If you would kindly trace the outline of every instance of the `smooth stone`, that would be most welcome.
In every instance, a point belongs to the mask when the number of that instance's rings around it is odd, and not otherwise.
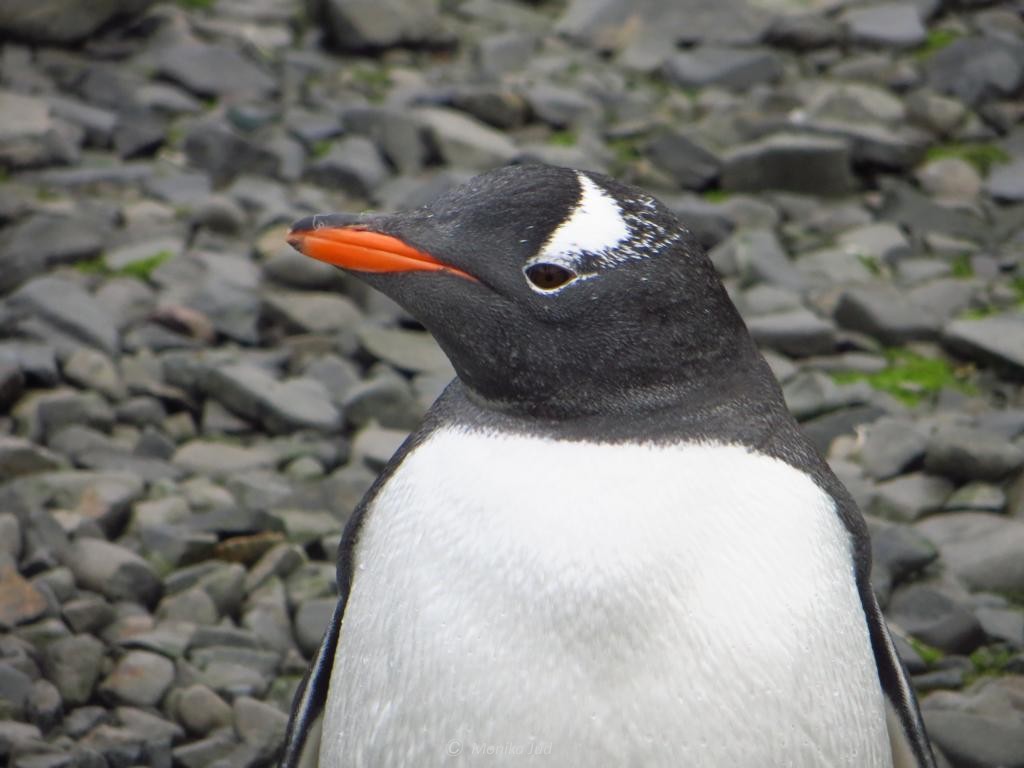
[[[992,364],[1003,369],[1015,378],[1024,378],[1024,322],[1018,312],[975,319],[958,319],[948,324],[943,331],[943,344],[952,352],[986,364]]]
[[[872,514],[899,522],[912,522],[923,516],[940,510],[954,488],[953,484],[945,478],[917,472],[896,477],[878,484],[872,501],[869,506],[869,510]]]
[[[30,313],[34,319],[51,325],[74,340],[99,349],[110,355],[116,354],[119,350],[118,332],[111,316],[99,302],[75,283],[63,278],[46,276],[38,278],[25,284],[7,299],[10,306],[19,311]]]
[[[204,736],[232,723],[232,707],[208,687],[197,683],[179,691],[174,703],[177,718],[190,734]]]
[[[972,589],[1014,593],[1020,593],[1024,588],[1024,522],[982,512],[959,512],[938,515],[917,523],[915,528],[938,547],[943,565]]]
[[[984,641],[984,635],[979,622],[969,608],[955,600],[945,591],[928,585],[916,584],[896,591],[889,604],[888,617],[905,630],[924,642],[945,652],[956,653],[969,653]]]
[[[33,622],[46,614],[49,608],[49,604],[44,594],[30,582],[22,577],[11,560],[0,561],[0,626],[5,628]]]
[[[99,676],[105,651],[103,643],[91,635],[79,634],[56,639],[45,646],[43,657],[43,664],[46,675],[56,686],[64,702],[70,706],[77,706],[85,704],[89,701]]]
[[[272,752],[283,742],[288,723],[288,716],[274,707],[251,697],[241,696],[233,701],[233,709],[235,730],[244,742],[256,748],[260,753],[267,754]]]
[[[793,356],[805,356],[830,353],[834,350],[836,342],[836,330],[830,323],[806,309],[801,308],[794,310],[750,319],[747,324],[751,334],[759,345]]]
[[[949,426],[937,429],[929,438],[925,458],[925,467],[928,471],[962,481],[983,480],[1000,480],[1024,466],[1024,450],[999,434],[970,428]]]
[[[727,190],[756,192],[770,190],[829,196],[847,194],[855,188],[855,179],[851,172],[849,144],[841,140],[793,133],[778,133],[757,141],[732,148],[723,157],[722,187]],[[794,173],[793,168],[799,168],[801,173]]]
[[[174,681],[174,664],[162,655],[140,650],[134,650],[128,652],[118,660],[112,672],[104,679],[99,688],[101,694],[116,702],[137,706],[156,706]]]
[[[859,453],[860,462],[866,475],[875,480],[886,480],[896,476],[905,471],[924,457],[928,436],[910,422],[892,418],[882,418],[865,428]]]
[[[446,165],[482,170],[507,163],[519,153],[515,144],[504,134],[460,112],[439,107],[417,108],[413,113],[428,130],[439,155]]]
[[[105,595],[112,600],[127,600],[139,602],[145,605],[153,605],[161,594],[162,586],[159,578],[148,563],[131,550],[115,544],[97,539],[78,539],[71,543],[71,559],[69,564],[77,580],[82,586]]]

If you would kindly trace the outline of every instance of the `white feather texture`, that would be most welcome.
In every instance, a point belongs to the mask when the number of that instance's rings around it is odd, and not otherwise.
[[[601,445],[443,428],[410,453],[382,490],[365,520],[330,684],[320,755],[320,766],[521,766],[525,761],[563,768],[687,766],[733,768],[847,766],[887,768],[891,763],[882,697],[853,573],[849,539],[830,498],[809,477],[780,461],[731,445]]]
[[[581,172],[576,173],[580,189],[580,196],[574,208],[569,215],[553,232],[538,254],[531,262],[547,262],[571,265],[581,253],[600,253],[612,250],[620,243],[628,239],[631,233],[623,217],[619,204],[590,178]]]

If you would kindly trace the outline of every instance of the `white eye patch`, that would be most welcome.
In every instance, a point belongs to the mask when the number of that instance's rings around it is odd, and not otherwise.
[[[529,263],[545,262],[557,264],[574,269],[582,254],[597,254],[609,252],[630,236],[630,230],[622,215],[620,205],[585,174],[577,173],[581,194],[571,213],[554,231],[535,257]]]

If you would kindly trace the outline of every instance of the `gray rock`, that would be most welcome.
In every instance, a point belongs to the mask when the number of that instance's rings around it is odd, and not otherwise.
[[[81,128],[85,134],[85,142],[89,145],[100,148],[105,148],[110,145],[114,128],[117,122],[117,115],[111,111],[90,105],[73,98],[52,95],[47,97],[47,102],[53,115]]]
[[[194,122],[188,129],[184,141],[184,150],[191,164],[204,170],[203,175],[198,178],[187,175],[165,177],[161,196],[181,205],[194,205],[205,197],[198,188],[208,188],[211,180],[217,185],[226,184],[240,174],[245,173],[273,175],[277,172],[279,159],[267,146],[232,128],[229,123],[213,118]]]
[[[400,173],[415,173],[421,170],[429,158],[430,150],[422,123],[405,111],[388,107],[366,106],[356,106],[343,110],[341,119],[347,131],[370,138],[383,154]]]
[[[793,356],[804,356],[829,353],[834,350],[836,343],[836,332],[831,324],[806,309],[799,309],[751,319],[748,323],[748,327],[755,341],[760,345]]]
[[[975,106],[989,99],[1011,97],[1019,88],[1024,78],[1024,46],[1020,41],[1007,38],[978,36],[960,38],[938,51],[925,62],[925,69],[930,84],[939,91],[953,95],[970,106]]]
[[[663,131],[646,145],[645,152],[658,169],[666,173],[677,183],[680,188],[700,191],[712,184],[719,176],[721,168],[721,160],[715,153],[682,131]]]
[[[70,706],[79,706],[89,701],[99,676],[104,655],[104,645],[92,635],[80,634],[57,639],[45,646],[43,657],[43,665],[47,678],[55,684],[64,702]]]
[[[327,333],[355,329],[360,323],[361,313],[352,300],[344,296],[329,292],[307,291],[272,291],[265,295],[265,305],[269,315],[285,323],[289,331],[303,333]]]
[[[0,483],[19,476],[63,468],[65,464],[64,460],[58,455],[28,440],[0,435]]]
[[[543,82],[526,89],[525,96],[531,110],[540,120],[556,128],[561,128],[581,122],[588,122],[599,116],[599,107],[593,100],[577,89]]]
[[[79,153],[76,141],[62,130],[60,123],[53,118],[46,102],[42,99],[0,89],[0,162],[6,167],[18,169],[45,166],[57,163],[69,163],[77,161]]]
[[[114,620],[114,611],[108,602],[100,596],[85,592],[81,597],[65,602],[62,606],[62,615],[64,620],[75,633],[95,633],[100,631]]]
[[[246,447],[208,440],[193,440],[180,447],[173,457],[171,461],[187,470],[196,474],[227,475],[274,466],[277,462],[277,455],[265,446],[254,446]]]
[[[998,200],[1014,203],[1024,202],[1024,159],[1018,159],[1007,164],[995,166],[985,182],[985,191],[990,195]]]
[[[276,91],[276,83],[260,66],[228,45],[209,45],[193,41],[184,41],[166,48],[157,56],[157,70],[160,75],[181,85],[202,98],[220,98],[228,95],[267,98]]]
[[[885,569],[895,587],[937,559],[939,553],[932,544],[914,529],[903,525],[875,524],[871,526],[871,537],[873,565]]]
[[[1005,370],[1017,378],[1024,378],[1024,321],[1017,312],[974,319],[958,319],[948,324],[943,331],[943,344],[953,352],[983,363],[992,364]]]
[[[852,191],[856,184],[850,169],[850,149],[846,142],[836,139],[789,133],[778,133],[758,141],[732,148],[725,156],[721,183],[724,189],[734,191],[760,191],[773,189],[807,194],[840,195]],[[801,173],[793,172],[798,167]]]
[[[875,515],[900,522],[911,522],[925,515],[940,510],[953,490],[953,484],[944,478],[920,473],[913,473],[896,477],[878,484],[875,495],[869,506],[869,511]]]
[[[1014,593],[1024,588],[1024,528],[1024,523],[996,515],[973,512],[941,514],[920,522],[915,527],[939,548],[942,563],[972,589]]]
[[[758,83],[773,82],[782,76],[782,67],[778,56],[769,50],[746,48],[728,48],[716,46],[701,46],[671,55],[665,63],[665,76],[682,88],[701,88],[709,86],[718,86],[738,90],[745,90]]]
[[[837,324],[841,327],[871,335],[888,345],[899,345],[914,339],[932,339],[938,337],[940,329],[938,321],[923,310],[906,302],[900,292],[885,283],[846,288],[840,295],[834,314]]]
[[[7,304],[16,311],[27,314],[34,327],[52,328],[55,332],[72,340],[92,346],[112,355],[117,353],[119,346],[118,333],[111,316],[99,302],[75,283],[56,277],[39,277],[25,284],[9,297]]]
[[[649,71],[656,68],[676,50],[680,41],[693,42],[749,43],[761,39],[773,16],[757,5],[741,0],[725,0],[712,4],[694,0],[680,0],[670,3],[650,0],[573,0],[556,26],[558,32],[601,51],[618,52],[619,62],[629,68]]]
[[[63,703],[59,692],[53,684],[43,678],[33,683],[27,702],[27,718],[46,732],[51,730],[61,719]]]
[[[926,163],[915,172],[915,176],[924,191],[930,195],[939,199],[953,201],[968,201],[976,197],[982,188],[982,178],[972,164],[959,157],[941,157]]]
[[[927,443],[927,436],[911,422],[895,419],[884,418],[873,423],[865,429],[859,455],[861,465],[868,476],[876,480],[886,480],[901,473],[923,458]]]
[[[845,231],[838,239],[838,244],[846,250],[858,256],[873,257],[887,264],[892,264],[911,255],[912,249],[905,235],[897,226],[886,222],[875,222]]]
[[[360,376],[358,369],[349,360],[332,354],[328,354],[311,360],[309,364],[302,372],[304,376],[320,381],[328,392],[333,402],[337,405],[342,405],[349,391],[358,383]]]
[[[410,430],[416,427],[423,415],[423,411],[417,402],[407,381],[395,375],[382,375],[356,384],[349,389],[341,405],[347,422],[357,427],[362,427],[374,422],[384,427]]]
[[[33,689],[33,679],[10,663],[0,662],[0,717],[11,720],[24,718],[26,705]]]
[[[9,627],[32,622],[46,614],[49,608],[46,595],[30,582],[23,578],[10,560],[0,560],[0,626]]]
[[[896,591],[889,605],[888,617],[905,630],[924,642],[946,652],[955,653],[969,653],[984,641],[984,636],[979,623],[971,610],[956,600],[946,590],[918,583]]]
[[[745,228],[738,230],[716,249],[719,256],[729,258],[735,262],[737,274],[744,286],[759,284],[768,284],[798,291],[805,286],[806,280],[804,276],[792,263],[782,245],[772,230],[767,228]],[[792,309],[785,307],[780,309]]]
[[[237,414],[264,424],[269,431],[279,434],[301,429],[312,429],[325,432],[334,432],[340,427],[341,417],[321,382],[309,378],[293,379],[281,382],[260,368],[248,365],[230,365],[211,370],[205,385],[208,393]]]
[[[518,149],[506,135],[457,111],[443,108],[429,107],[415,110],[414,114],[427,129],[431,144],[444,163],[454,166],[482,170],[507,163],[518,154]]]
[[[453,373],[450,363],[432,338],[427,333],[384,328],[373,325],[363,325],[359,331],[359,339],[367,351],[375,357],[391,364],[400,369],[415,373],[426,372]]]
[[[215,768],[224,764],[231,765],[227,760],[237,746],[235,739],[229,734],[222,732],[216,732],[206,738],[175,747],[172,751],[174,764],[189,768]]]
[[[64,377],[72,383],[87,389],[93,389],[113,400],[122,400],[128,393],[116,366],[109,357],[94,349],[83,347],[74,351],[63,365]]]
[[[380,471],[406,438],[408,434],[405,430],[385,429],[371,424],[358,433],[353,443],[353,459],[358,462],[364,462],[366,466],[375,471]]]
[[[103,245],[103,228],[100,222],[83,216],[56,215],[48,213],[33,213],[24,217],[4,231],[0,248],[0,265],[4,266],[0,278],[0,294],[6,293],[51,267],[93,258],[99,254]]]
[[[308,600],[302,602],[297,609],[294,620],[294,629],[296,640],[300,650],[307,658],[311,658],[318,648],[325,631],[337,605],[337,597]]]
[[[204,685],[197,683],[179,691],[174,699],[174,707],[178,721],[192,734],[203,736],[232,723],[232,709],[220,696]]]
[[[23,393],[25,384],[25,377],[21,370],[11,362],[0,360],[0,411],[9,412]]]
[[[22,528],[18,517],[12,514],[0,516],[0,560],[5,556],[10,556],[16,563],[22,554],[23,542]]]
[[[83,4],[69,0],[45,0],[41,3],[28,0],[9,0],[0,10],[0,28],[10,35],[35,43],[49,43],[64,44],[80,42],[113,20],[139,14],[152,4],[153,0],[105,0]]]
[[[252,698],[243,696],[236,699],[233,704],[235,730],[244,742],[254,747],[262,754],[270,754],[283,742],[288,723],[288,716],[274,707],[270,705]]]
[[[10,342],[0,342],[0,363],[17,368],[25,382],[49,387],[55,385],[59,381],[59,377],[54,348],[49,344],[26,341],[14,341]]]
[[[334,47],[344,51],[364,51],[403,45],[431,46],[446,45],[452,42],[451,36],[442,22],[436,0],[341,0],[325,0],[323,7],[328,41]]]
[[[973,511],[995,513],[1001,513],[1006,509],[1007,501],[1007,493],[997,485],[983,482],[972,482],[961,487],[951,495],[944,505],[944,509],[948,511]]]
[[[327,154],[311,163],[306,173],[309,180],[321,186],[341,191],[364,198],[371,198],[376,190],[388,176],[388,170],[374,143],[363,136],[351,136],[332,145]]]
[[[927,731],[934,744],[957,766],[970,766],[974,768],[1022,768],[1024,761],[1024,730],[1021,726],[1020,719],[1011,714],[1002,716],[961,711],[924,708],[922,713]]]
[[[113,600],[129,600],[152,606],[158,599],[162,590],[160,580],[146,561],[129,549],[98,539],[78,539],[71,544],[71,560],[69,564],[81,586],[103,594]]]
[[[275,577],[285,577],[304,563],[306,559],[302,549],[297,546],[289,544],[279,544],[265,553],[247,574],[245,586],[248,593],[252,593],[271,579]]]
[[[474,52],[475,60],[482,72],[491,77],[499,78],[503,75],[522,69],[535,51],[537,46],[536,38],[519,30],[512,30],[486,36],[479,40]]]
[[[162,741],[168,743],[182,739],[185,735],[183,729],[177,724],[138,708],[127,706],[118,706],[116,710],[117,720],[127,729],[133,732],[144,736],[151,741],[158,742]]]
[[[104,679],[99,688],[101,694],[116,702],[137,706],[154,706],[158,704],[174,680],[174,664],[163,656],[145,651],[130,651],[119,659],[111,673]]]
[[[851,40],[855,43],[866,45],[896,48],[908,48],[920,45],[926,40],[926,31],[916,4],[912,2],[891,2],[870,6],[850,9],[843,14],[841,19]]]
[[[1000,435],[975,429],[949,426],[937,429],[929,439],[925,459],[925,466],[929,471],[963,481],[978,480],[998,480],[1024,466],[1024,450]]]
[[[27,436],[35,441],[48,438],[70,424],[80,424],[100,430],[110,430],[114,420],[113,411],[103,398],[96,393],[60,388],[61,389],[36,391],[22,398],[15,408],[13,414]]]
[[[834,44],[839,39],[839,26],[831,19],[821,14],[813,12],[794,14],[781,14],[775,17],[766,33],[766,41],[774,46],[802,51],[818,49]]]
[[[1007,643],[1016,648],[1020,648],[1024,643],[1024,614],[1012,608],[996,608],[980,607],[974,611],[987,637],[993,641]]]

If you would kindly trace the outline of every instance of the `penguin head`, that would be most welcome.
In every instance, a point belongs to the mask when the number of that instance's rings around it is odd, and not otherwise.
[[[433,334],[469,391],[495,408],[554,418],[663,405],[681,387],[733,367],[752,344],[712,265],[693,237],[666,207],[646,193],[599,174],[541,165],[508,166],[480,175],[420,209],[389,215],[318,215],[296,222],[287,239],[300,252],[350,271],[398,302]]]

